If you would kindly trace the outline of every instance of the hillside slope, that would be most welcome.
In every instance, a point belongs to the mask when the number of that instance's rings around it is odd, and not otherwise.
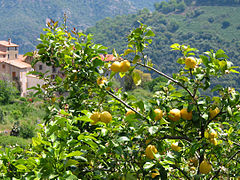
[[[152,8],[154,3],[162,0],[150,0],[146,1],[128,0],[77,0],[79,1],[73,0],[0,0],[0,7],[1,8],[0,15],[0,40],[7,40],[9,37],[13,39],[13,43],[14,42],[21,45],[20,51],[24,52],[31,51],[36,43],[36,39],[38,38],[42,28],[45,26],[45,22],[47,18],[51,18],[55,20],[61,20],[65,12],[68,19],[68,25],[75,27],[82,30],[90,26],[94,25],[95,22],[106,17],[113,17],[119,15],[127,14],[136,12],[137,10],[145,7]]]
[[[127,34],[131,31],[131,29],[138,26],[138,20],[152,27],[156,35],[150,47],[146,52],[153,61],[158,67],[161,70],[170,74],[176,71],[178,67],[176,63],[177,57],[177,53],[170,50],[170,45],[174,43],[184,44],[188,44],[199,49],[202,52],[212,49],[217,50],[221,48],[226,51],[232,61],[238,66],[240,65],[239,59],[240,55],[239,49],[240,47],[240,24],[238,20],[240,15],[240,7],[214,6],[201,6],[197,7],[193,6],[187,8],[183,13],[172,13],[164,14],[157,11],[151,12],[143,10],[137,14],[113,18],[114,19],[106,19],[97,23],[95,27],[89,28],[86,32],[95,34],[95,42],[103,44],[110,47],[109,53],[113,47],[122,53],[124,48],[125,50],[127,44],[126,39]],[[226,80],[225,84],[236,86],[237,83],[240,88],[240,79],[235,75],[235,78]]]

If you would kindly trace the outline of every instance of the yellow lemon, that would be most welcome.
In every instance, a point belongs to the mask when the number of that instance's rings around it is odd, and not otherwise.
[[[113,63],[110,68],[113,72],[120,72],[120,62],[117,61]]]
[[[94,121],[90,123],[93,125],[95,125],[99,120],[100,122],[100,113],[99,112],[95,112],[91,115],[90,119]]]
[[[179,112],[181,113],[181,117],[185,120],[191,120],[192,118],[192,111],[188,112],[186,108],[184,108]]]
[[[210,163],[205,160],[203,160],[200,165],[199,168],[200,173],[203,174],[208,174],[212,169],[212,167]]]
[[[178,146],[178,143],[172,143],[171,145],[171,149],[175,151],[180,151],[181,149],[182,148]]]
[[[105,111],[101,113],[100,116],[100,121],[106,123],[107,124],[112,121],[112,115],[107,111]]]
[[[158,152],[155,146],[153,145],[148,145],[145,152],[146,156],[150,159],[154,159],[154,154],[156,154]]]
[[[128,110],[125,115],[126,116],[133,114],[135,114],[135,112],[131,110]]]
[[[213,119],[220,111],[218,107],[217,106],[214,110],[210,109],[210,118]]]
[[[174,109],[170,110],[170,111],[168,116],[170,120],[171,118],[172,121],[176,121],[180,120],[181,116],[180,110],[178,109]]]
[[[210,143],[211,143],[216,146],[218,143],[216,138],[211,138],[209,139]]]
[[[193,57],[187,57],[185,60],[185,64],[187,68],[195,68],[195,67],[197,64],[196,59]]]
[[[97,84],[101,87],[103,85],[105,85],[103,84],[107,82],[107,78],[105,77],[99,77],[97,80]]]
[[[121,62],[120,65],[120,72],[127,72],[130,68],[131,65],[129,61],[127,60],[125,60]]]
[[[155,177],[160,175],[159,171],[156,169],[154,169],[152,170],[156,172],[152,172],[151,175],[152,178],[156,178]]]
[[[160,109],[156,109],[154,110],[155,118],[153,119],[158,120],[162,119],[163,115],[163,111]]]

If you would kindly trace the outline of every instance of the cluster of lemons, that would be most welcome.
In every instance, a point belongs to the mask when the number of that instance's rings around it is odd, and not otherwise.
[[[102,111],[104,112],[99,113],[101,112],[95,112],[91,115],[90,119],[94,121],[91,122],[92,125],[94,125],[98,122],[102,122],[107,124],[111,122],[112,120],[112,115],[107,111]]]
[[[126,72],[130,69],[131,65],[131,64],[128,60],[124,60],[120,62],[118,61],[117,61],[113,63],[112,64],[110,68],[113,72]]]

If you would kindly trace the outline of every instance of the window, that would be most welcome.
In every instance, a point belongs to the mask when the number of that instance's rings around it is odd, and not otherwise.
[[[17,49],[19,48],[15,47],[15,51],[19,50]]]
[[[17,54],[15,54],[15,58],[17,59]]]
[[[2,69],[5,69],[5,64],[2,64]]]
[[[3,58],[7,57],[5,56],[7,55],[3,55]]]
[[[39,70],[42,70],[42,65],[39,65]]]
[[[9,51],[10,49],[8,46],[7,50]]]
[[[55,75],[51,75],[51,79],[55,79]]]
[[[12,77],[15,78],[16,76],[16,72],[12,72]]]
[[[10,56],[8,53],[8,58],[9,60]]]

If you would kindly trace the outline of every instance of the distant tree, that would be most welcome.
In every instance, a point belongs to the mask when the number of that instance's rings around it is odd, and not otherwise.
[[[0,80],[0,104],[8,104],[11,100],[15,98],[18,92],[17,88],[12,84],[12,82],[5,80]]]

